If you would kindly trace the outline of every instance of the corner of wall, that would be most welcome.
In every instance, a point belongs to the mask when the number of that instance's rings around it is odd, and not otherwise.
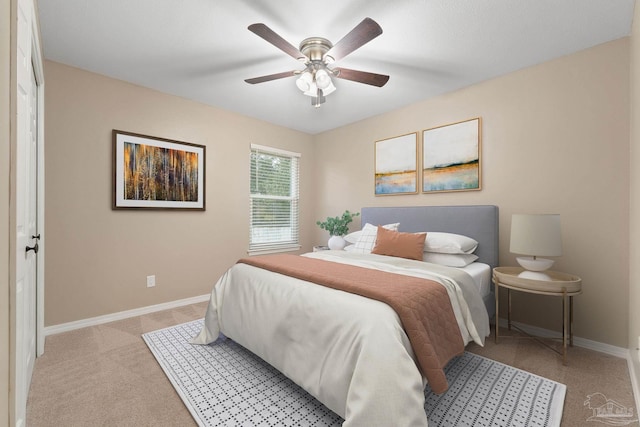
[[[628,322],[629,334],[628,340],[629,354],[628,364],[636,402],[636,408],[640,408],[640,355],[638,347],[640,346],[640,294],[640,218],[640,171],[631,166],[630,171],[629,205],[630,209],[629,216],[630,220],[629,275],[629,318]],[[640,161],[640,77],[638,73],[640,69],[640,6],[636,1],[633,19],[630,41],[630,151],[629,161],[632,166]]]

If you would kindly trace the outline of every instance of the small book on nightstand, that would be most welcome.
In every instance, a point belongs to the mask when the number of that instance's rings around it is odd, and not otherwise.
[[[327,246],[314,246],[313,248],[313,252],[317,252],[322,251],[329,250],[331,249]]]

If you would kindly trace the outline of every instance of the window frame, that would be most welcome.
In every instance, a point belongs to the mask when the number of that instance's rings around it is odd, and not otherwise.
[[[250,144],[250,159],[249,172],[250,176],[249,203],[249,246],[247,252],[250,255],[254,255],[283,252],[287,252],[300,250],[301,246],[300,241],[300,197],[299,193],[300,181],[300,162],[301,154],[299,153],[262,145],[254,144]],[[292,202],[290,209],[291,211],[292,220],[295,224],[291,226],[293,238],[291,241],[276,241],[257,243],[253,242],[254,226],[253,222],[254,216],[253,200],[287,200]],[[292,168],[289,180],[290,192],[289,196],[254,194],[252,191],[251,185],[253,166],[253,157],[254,152],[280,157],[288,158],[292,160]]]

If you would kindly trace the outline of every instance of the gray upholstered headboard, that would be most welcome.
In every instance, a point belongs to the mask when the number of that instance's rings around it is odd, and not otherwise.
[[[498,247],[499,243],[498,228],[499,211],[497,206],[489,205],[467,205],[463,206],[426,206],[404,207],[366,207],[361,210],[361,224],[369,223],[376,225],[399,222],[399,231],[408,232],[449,232],[468,236],[479,242],[478,248],[474,253],[479,257],[478,261],[488,264],[493,268],[498,266]]]

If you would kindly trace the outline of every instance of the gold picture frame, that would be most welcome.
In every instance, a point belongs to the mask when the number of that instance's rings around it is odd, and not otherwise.
[[[376,196],[410,194],[418,194],[418,133],[414,132],[386,139],[375,141],[374,159],[375,171],[375,187],[374,191]]]
[[[428,129],[422,131],[422,193],[465,191],[476,191],[481,190],[481,117],[474,118]]]

